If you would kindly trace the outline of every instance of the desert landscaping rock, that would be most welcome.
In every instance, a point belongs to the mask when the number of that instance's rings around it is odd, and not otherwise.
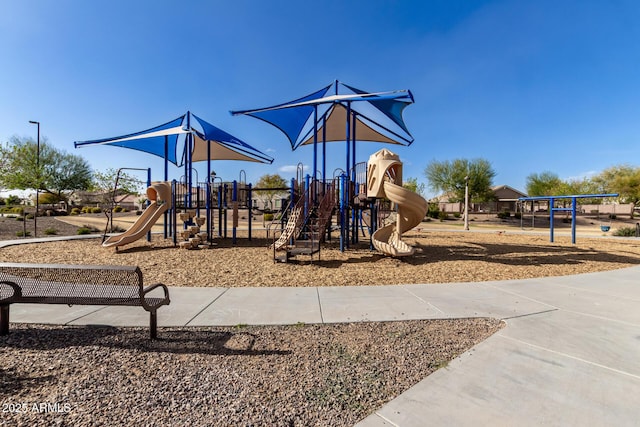
[[[0,337],[2,404],[27,404],[19,413],[4,413],[3,420],[11,425],[283,425],[311,425],[342,426],[352,425],[454,358],[502,327],[501,321],[488,319],[444,320],[324,325],[211,327],[207,328],[162,328],[159,340],[149,341],[143,328],[79,327],[62,327],[35,325],[15,325],[10,336]],[[34,404],[49,404],[49,410],[40,411]]]

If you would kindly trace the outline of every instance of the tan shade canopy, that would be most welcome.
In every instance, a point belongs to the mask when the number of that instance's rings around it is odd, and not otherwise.
[[[262,160],[249,155],[237,150],[233,150],[223,145],[217,141],[213,140],[208,141],[203,139],[200,135],[194,133],[193,138],[193,145],[191,161],[195,162],[211,160],[237,160],[254,162],[259,163],[263,163]],[[207,144],[211,145],[210,156],[208,155]]]
[[[335,104],[331,110],[324,124],[325,131],[320,127],[317,133],[317,142],[323,142],[323,131],[326,137],[324,140],[327,142],[346,141],[347,109],[341,104]],[[381,142],[381,143],[400,144],[399,142],[373,129],[358,118],[356,118],[356,123],[355,134],[358,141]],[[299,145],[307,145],[314,143],[313,132],[312,134]]]

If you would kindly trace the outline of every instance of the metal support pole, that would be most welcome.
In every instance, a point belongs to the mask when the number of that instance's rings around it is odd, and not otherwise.
[[[248,219],[248,238],[250,242],[252,239],[252,185],[250,182],[247,186],[247,197]]]
[[[238,189],[237,186],[237,182],[234,179],[232,189],[232,242],[235,246],[237,235],[237,224],[238,206],[237,193]]]
[[[150,187],[151,185],[151,168],[147,168],[147,187]],[[151,240],[151,229],[149,229],[149,231],[147,233],[147,241],[150,242]],[[166,231],[165,233],[165,239],[166,237]]]
[[[347,214],[346,212],[348,204],[347,203],[347,191],[346,187],[348,182],[346,173],[343,173],[340,177],[340,199],[339,203],[340,207],[340,251],[343,253],[348,242],[347,243],[348,238],[347,231],[348,228],[346,224]]]
[[[469,176],[465,176],[465,209],[464,226],[464,230],[467,231],[469,230]]]
[[[571,209],[572,215],[571,233],[572,235],[572,244],[576,244],[576,208],[577,202],[575,197],[573,197],[572,200],[572,211]]]
[[[554,243],[554,202],[555,202],[554,198],[550,198],[549,200],[549,204],[550,224],[550,242]]]
[[[36,201],[35,199],[36,207],[36,211],[34,217],[34,237],[37,237],[37,220],[39,209],[39,190],[41,185],[40,178],[40,121],[29,121],[29,123],[37,125],[37,140],[36,163]]]
[[[218,236],[222,238],[222,222],[223,218],[222,211],[223,206],[222,201],[223,193],[222,195],[223,189],[223,187],[221,183],[218,187],[217,208],[218,206]]]

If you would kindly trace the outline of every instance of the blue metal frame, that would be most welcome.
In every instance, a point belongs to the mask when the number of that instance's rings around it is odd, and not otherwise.
[[[520,201],[526,201],[549,200],[550,228],[550,242],[554,242],[554,212],[571,212],[572,218],[571,228],[572,244],[576,244],[576,213],[577,199],[582,198],[594,198],[619,197],[619,193],[609,193],[605,194],[570,195],[562,196],[547,196],[525,197],[517,199]],[[571,208],[555,208],[554,205],[556,199],[571,199],[572,203]]]

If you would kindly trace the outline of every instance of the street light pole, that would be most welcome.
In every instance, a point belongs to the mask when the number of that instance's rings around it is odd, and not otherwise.
[[[464,226],[464,230],[467,231],[469,230],[469,176],[465,176],[465,207]]]
[[[36,191],[36,211],[34,217],[34,237],[37,237],[37,218],[39,210],[39,198],[40,176],[40,171],[39,167],[40,161],[40,122],[36,121],[29,121],[30,124],[37,124],[37,141],[36,164],[36,172],[37,176]]]

